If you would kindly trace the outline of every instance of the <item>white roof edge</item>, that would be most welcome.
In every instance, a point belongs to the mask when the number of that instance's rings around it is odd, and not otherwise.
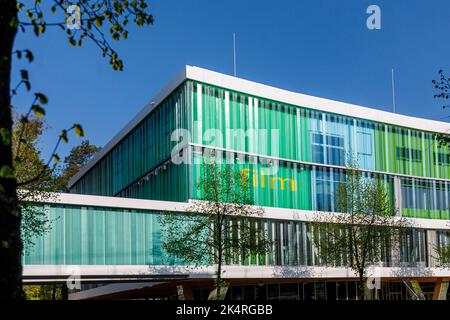
[[[262,84],[220,73],[197,67],[187,67],[187,78],[214,85],[227,89],[233,90],[260,97],[306,108],[316,110],[368,120],[421,130],[435,132],[447,133],[450,129],[450,123],[408,116],[338,101],[298,93]]]
[[[202,68],[193,66],[185,66],[181,72],[157,95],[117,134],[105,145],[99,153],[68,182],[70,188],[102,158],[163,100],[177,87],[185,80],[189,79],[244,93],[255,96],[302,107],[351,117],[426,131],[442,133],[448,133],[450,130],[450,123],[402,115],[343,102],[302,94],[239,78]]]

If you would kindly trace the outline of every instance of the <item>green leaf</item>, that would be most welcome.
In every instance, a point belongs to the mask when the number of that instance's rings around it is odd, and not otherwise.
[[[9,131],[5,128],[0,128],[0,137],[4,145],[9,146],[11,142],[11,135]]]
[[[45,116],[46,113],[44,107],[43,109],[40,105],[36,104],[34,105],[33,105],[31,109],[32,109],[32,110],[38,118],[40,118],[44,116]]]
[[[41,34],[45,33],[46,29],[46,25],[47,24],[43,23],[41,25],[40,23],[39,29],[39,33]]]
[[[72,46],[76,46],[76,41],[72,36],[70,37],[69,38],[69,42]]]
[[[84,137],[84,131],[81,125],[79,124],[74,124],[73,129],[74,127],[75,135],[79,137]]]
[[[21,116],[20,121],[22,124],[25,124],[29,122],[29,119],[25,116]]]
[[[63,129],[60,135],[61,140],[65,142],[66,144],[68,141],[67,132],[68,131],[64,129],[64,131]]]
[[[40,103],[45,105],[46,104],[48,103],[48,98],[43,93],[38,92],[34,94],[36,95],[35,96],[39,101]]]
[[[20,73],[22,80],[29,80],[29,75],[27,70],[22,69],[21,71],[20,69]]]
[[[31,63],[34,59],[33,53],[29,50],[27,50],[29,49],[25,50],[25,55],[29,62]]]
[[[55,153],[54,155],[53,153],[52,160],[57,164],[61,163],[60,162],[60,158],[59,155]]]
[[[96,26],[100,28],[102,25],[102,20],[101,18],[97,16],[95,19],[95,22]]]
[[[14,159],[14,166],[17,168],[22,162],[23,161],[19,158],[15,158],[17,159]]]
[[[12,179],[15,178],[14,171],[11,167],[7,165],[3,165],[0,170],[0,178],[8,179]]]

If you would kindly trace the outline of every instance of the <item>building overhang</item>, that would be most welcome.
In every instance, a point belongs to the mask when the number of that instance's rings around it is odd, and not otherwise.
[[[49,205],[54,204],[71,205],[79,206],[129,209],[165,212],[178,212],[182,213],[191,211],[192,203],[200,200],[190,200],[187,202],[181,202],[152,200],[90,195],[67,193],[52,193],[50,202],[45,198],[41,200],[37,199],[32,200],[37,201]],[[259,207],[263,209],[263,214],[257,218],[309,222],[318,221],[319,216],[321,221],[327,221],[327,219],[337,215],[345,215],[345,213],[326,212],[274,207]],[[448,230],[450,225],[450,220],[439,219],[411,218],[394,217],[394,219],[404,219],[407,227],[412,228],[438,230]]]
[[[151,282],[187,279],[215,279],[216,266],[185,266],[163,265],[24,265],[23,276],[25,282],[33,282],[54,280],[68,280],[79,279],[80,281],[93,282],[112,280],[116,282],[144,281]],[[290,266],[224,265],[223,270],[223,279],[261,279],[286,278],[293,279],[302,278],[306,279],[329,278],[356,278],[357,274],[352,269],[341,267],[306,266]],[[450,269],[418,266],[414,267],[380,267],[368,268],[368,272],[373,273],[373,276],[384,278],[439,277],[450,277]]]

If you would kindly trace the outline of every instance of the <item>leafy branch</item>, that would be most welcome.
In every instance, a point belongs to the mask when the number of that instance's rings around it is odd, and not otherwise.
[[[450,96],[450,78],[448,78],[443,70],[438,71],[439,78],[435,80],[432,80],[432,85],[433,83],[435,89],[439,92],[434,95],[434,98],[439,99],[445,100],[447,102]],[[435,134],[439,147],[446,146],[450,148],[450,137],[448,134],[444,134],[438,133],[440,134]],[[445,104],[441,106],[444,110],[450,108],[449,104]]]
[[[153,16],[147,12],[148,6],[145,0],[99,0],[95,1],[83,0],[74,1],[60,0],[53,0],[53,4],[50,11],[54,14],[61,14],[67,17],[63,22],[57,22],[49,23],[44,20],[44,14],[42,9],[40,0],[34,0],[34,5],[27,5],[19,2],[17,7],[19,11],[24,12],[24,18],[28,21],[19,21],[18,25],[24,33],[27,27],[32,27],[36,37],[46,32],[47,26],[58,26],[66,32],[70,45],[81,47],[85,38],[90,39],[101,50],[103,57],[109,57],[109,62],[114,70],[123,71],[123,62],[110,44],[109,39],[116,41],[123,39],[127,39],[129,22],[133,21],[135,25],[140,26],[149,25],[153,24]],[[72,30],[67,24],[72,17],[68,10],[72,6],[77,6],[80,15],[77,27]]]

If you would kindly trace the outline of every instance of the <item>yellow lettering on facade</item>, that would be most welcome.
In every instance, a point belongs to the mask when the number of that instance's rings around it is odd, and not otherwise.
[[[291,191],[295,191],[296,190],[295,181],[292,179],[288,178],[272,177],[270,181],[270,185],[271,189],[274,189],[275,187],[275,181],[280,182],[280,186],[281,190],[285,190],[285,182],[288,182],[290,185],[290,189]]]
[[[257,171],[249,168],[244,168],[242,172],[245,179],[249,179],[251,174],[251,178],[253,187],[259,187],[263,189],[266,187],[266,178],[263,170],[260,171],[260,175],[259,177]],[[293,192],[295,192],[297,187],[294,179],[289,178],[273,177],[269,178],[269,187],[274,190],[277,184],[283,192],[286,188],[286,184],[289,184],[287,188]]]
[[[256,170],[248,169],[250,168],[246,168],[244,169],[243,170],[243,176],[247,179],[250,172],[252,172],[252,185],[255,187],[257,187],[257,177]]]
[[[261,170],[261,188],[263,188],[264,190],[265,186],[265,176],[263,170]]]

